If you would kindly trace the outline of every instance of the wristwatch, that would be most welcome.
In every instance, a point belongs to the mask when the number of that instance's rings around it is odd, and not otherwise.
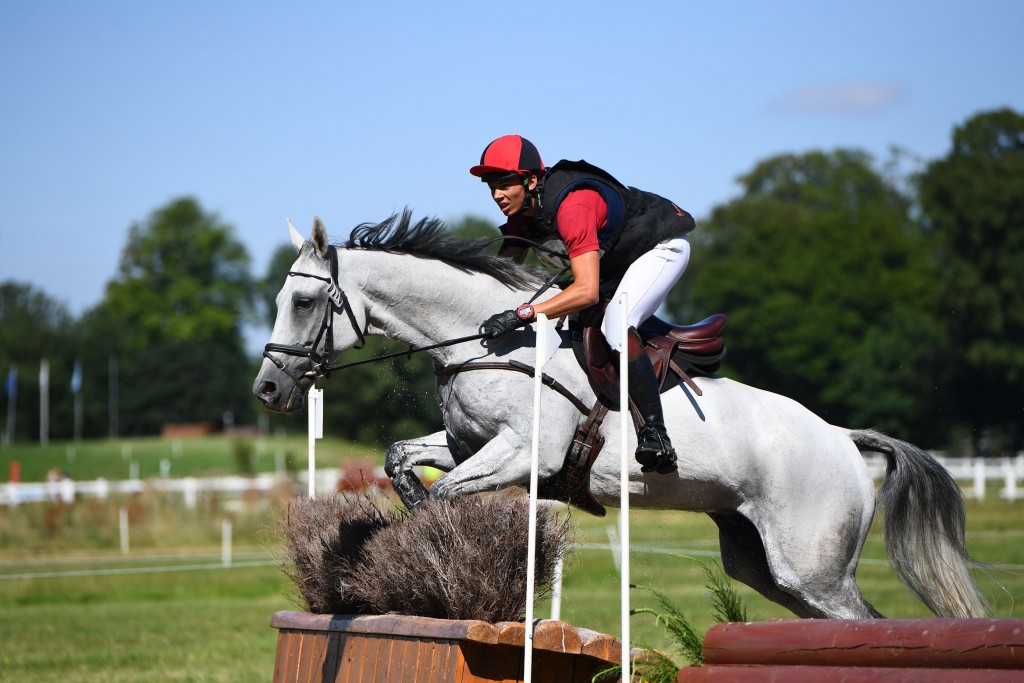
[[[517,318],[523,321],[528,322],[533,320],[535,313],[533,306],[529,304],[523,304],[515,310]]]

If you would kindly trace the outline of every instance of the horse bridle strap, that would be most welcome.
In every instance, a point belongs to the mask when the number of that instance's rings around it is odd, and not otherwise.
[[[336,247],[328,246],[328,254],[331,273],[330,277],[299,271],[289,271],[287,276],[306,277],[326,282],[328,300],[320,327],[315,338],[309,342],[297,345],[271,343],[265,344],[264,357],[270,359],[280,370],[285,371],[284,364],[269,355],[275,352],[293,356],[309,358],[314,364],[314,370],[317,376],[324,374],[319,370],[328,364],[334,348],[333,337],[333,315],[342,311],[346,313],[358,340],[354,348],[362,348],[365,344],[365,336],[356,319],[352,308],[344,291],[337,282],[338,272],[338,260]],[[316,350],[320,347],[321,340],[325,341],[322,352]],[[292,377],[296,382],[298,378]]]
[[[447,366],[435,370],[435,375],[449,377],[468,371],[479,370],[511,370],[535,377],[536,371],[534,367],[518,361],[512,360],[505,362],[468,362],[457,365]],[[541,380],[543,384],[553,389],[567,399],[584,415],[589,415],[591,409],[562,384],[542,371]]]

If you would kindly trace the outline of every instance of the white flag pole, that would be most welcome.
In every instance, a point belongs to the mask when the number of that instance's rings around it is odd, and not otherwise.
[[[619,297],[621,318],[618,322],[622,349],[619,356],[619,371],[620,443],[621,447],[620,468],[620,549],[621,564],[620,579],[621,642],[622,648],[621,657],[622,681],[631,681],[630,652],[630,598],[629,594],[630,578],[629,467],[631,462],[628,436],[630,432],[628,392],[628,327],[627,323],[628,303],[628,296],[626,292],[622,292]]]
[[[49,366],[48,359],[43,358],[40,363],[40,372],[39,376],[40,386],[40,445],[44,446],[48,444],[49,436]]]
[[[323,437],[323,391],[314,384],[309,390],[307,400],[308,424],[308,495],[311,499],[315,497],[316,474],[315,453],[315,440]]]
[[[534,610],[537,514],[537,492],[539,480],[540,416],[541,412],[540,405],[542,385],[542,368],[554,350],[549,342],[548,336],[552,333],[552,327],[547,317],[541,313],[537,313],[535,326],[536,336],[532,442],[530,472],[527,573],[524,656],[524,683],[531,683],[534,633]]]

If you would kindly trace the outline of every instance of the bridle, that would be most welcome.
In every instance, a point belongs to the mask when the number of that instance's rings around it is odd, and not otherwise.
[[[299,271],[288,271],[288,277],[305,277],[319,280],[327,284],[327,302],[318,332],[313,340],[294,345],[271,343],[266,344],[263,356],[272,362],[276,367],[287,375],[298,385],[302,379],[312,377],[314,380],[327,374],[326,370],[334,349],[333,330],[333,318],[335,313],[345,312],[358,339],[353,348],[362,348],[365,343],[365,338],[346,295],[338,283],[338,262],[337,249],[333,245],[328,247],[327,254],[330,265],[330,277]],[[296,357],[308,358],[313,366],[311,370],[299,376],[293,375],[282,361],[274,357],[271,353],[279,353]],[[317,351],[323,339],[323,351]]]

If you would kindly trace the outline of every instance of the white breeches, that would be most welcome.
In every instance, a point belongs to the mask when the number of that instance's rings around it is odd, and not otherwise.
[[[602,326],[602,332],[612,349],[621,352],[626,348],[625,340],[620,337],[621,304],[620,293],[627,292],[627,327],[636,327],[656,312],[687,267],[690,254],[690,246],[686,236],[663,241],[637,259],[627,270],[606,310]]]

